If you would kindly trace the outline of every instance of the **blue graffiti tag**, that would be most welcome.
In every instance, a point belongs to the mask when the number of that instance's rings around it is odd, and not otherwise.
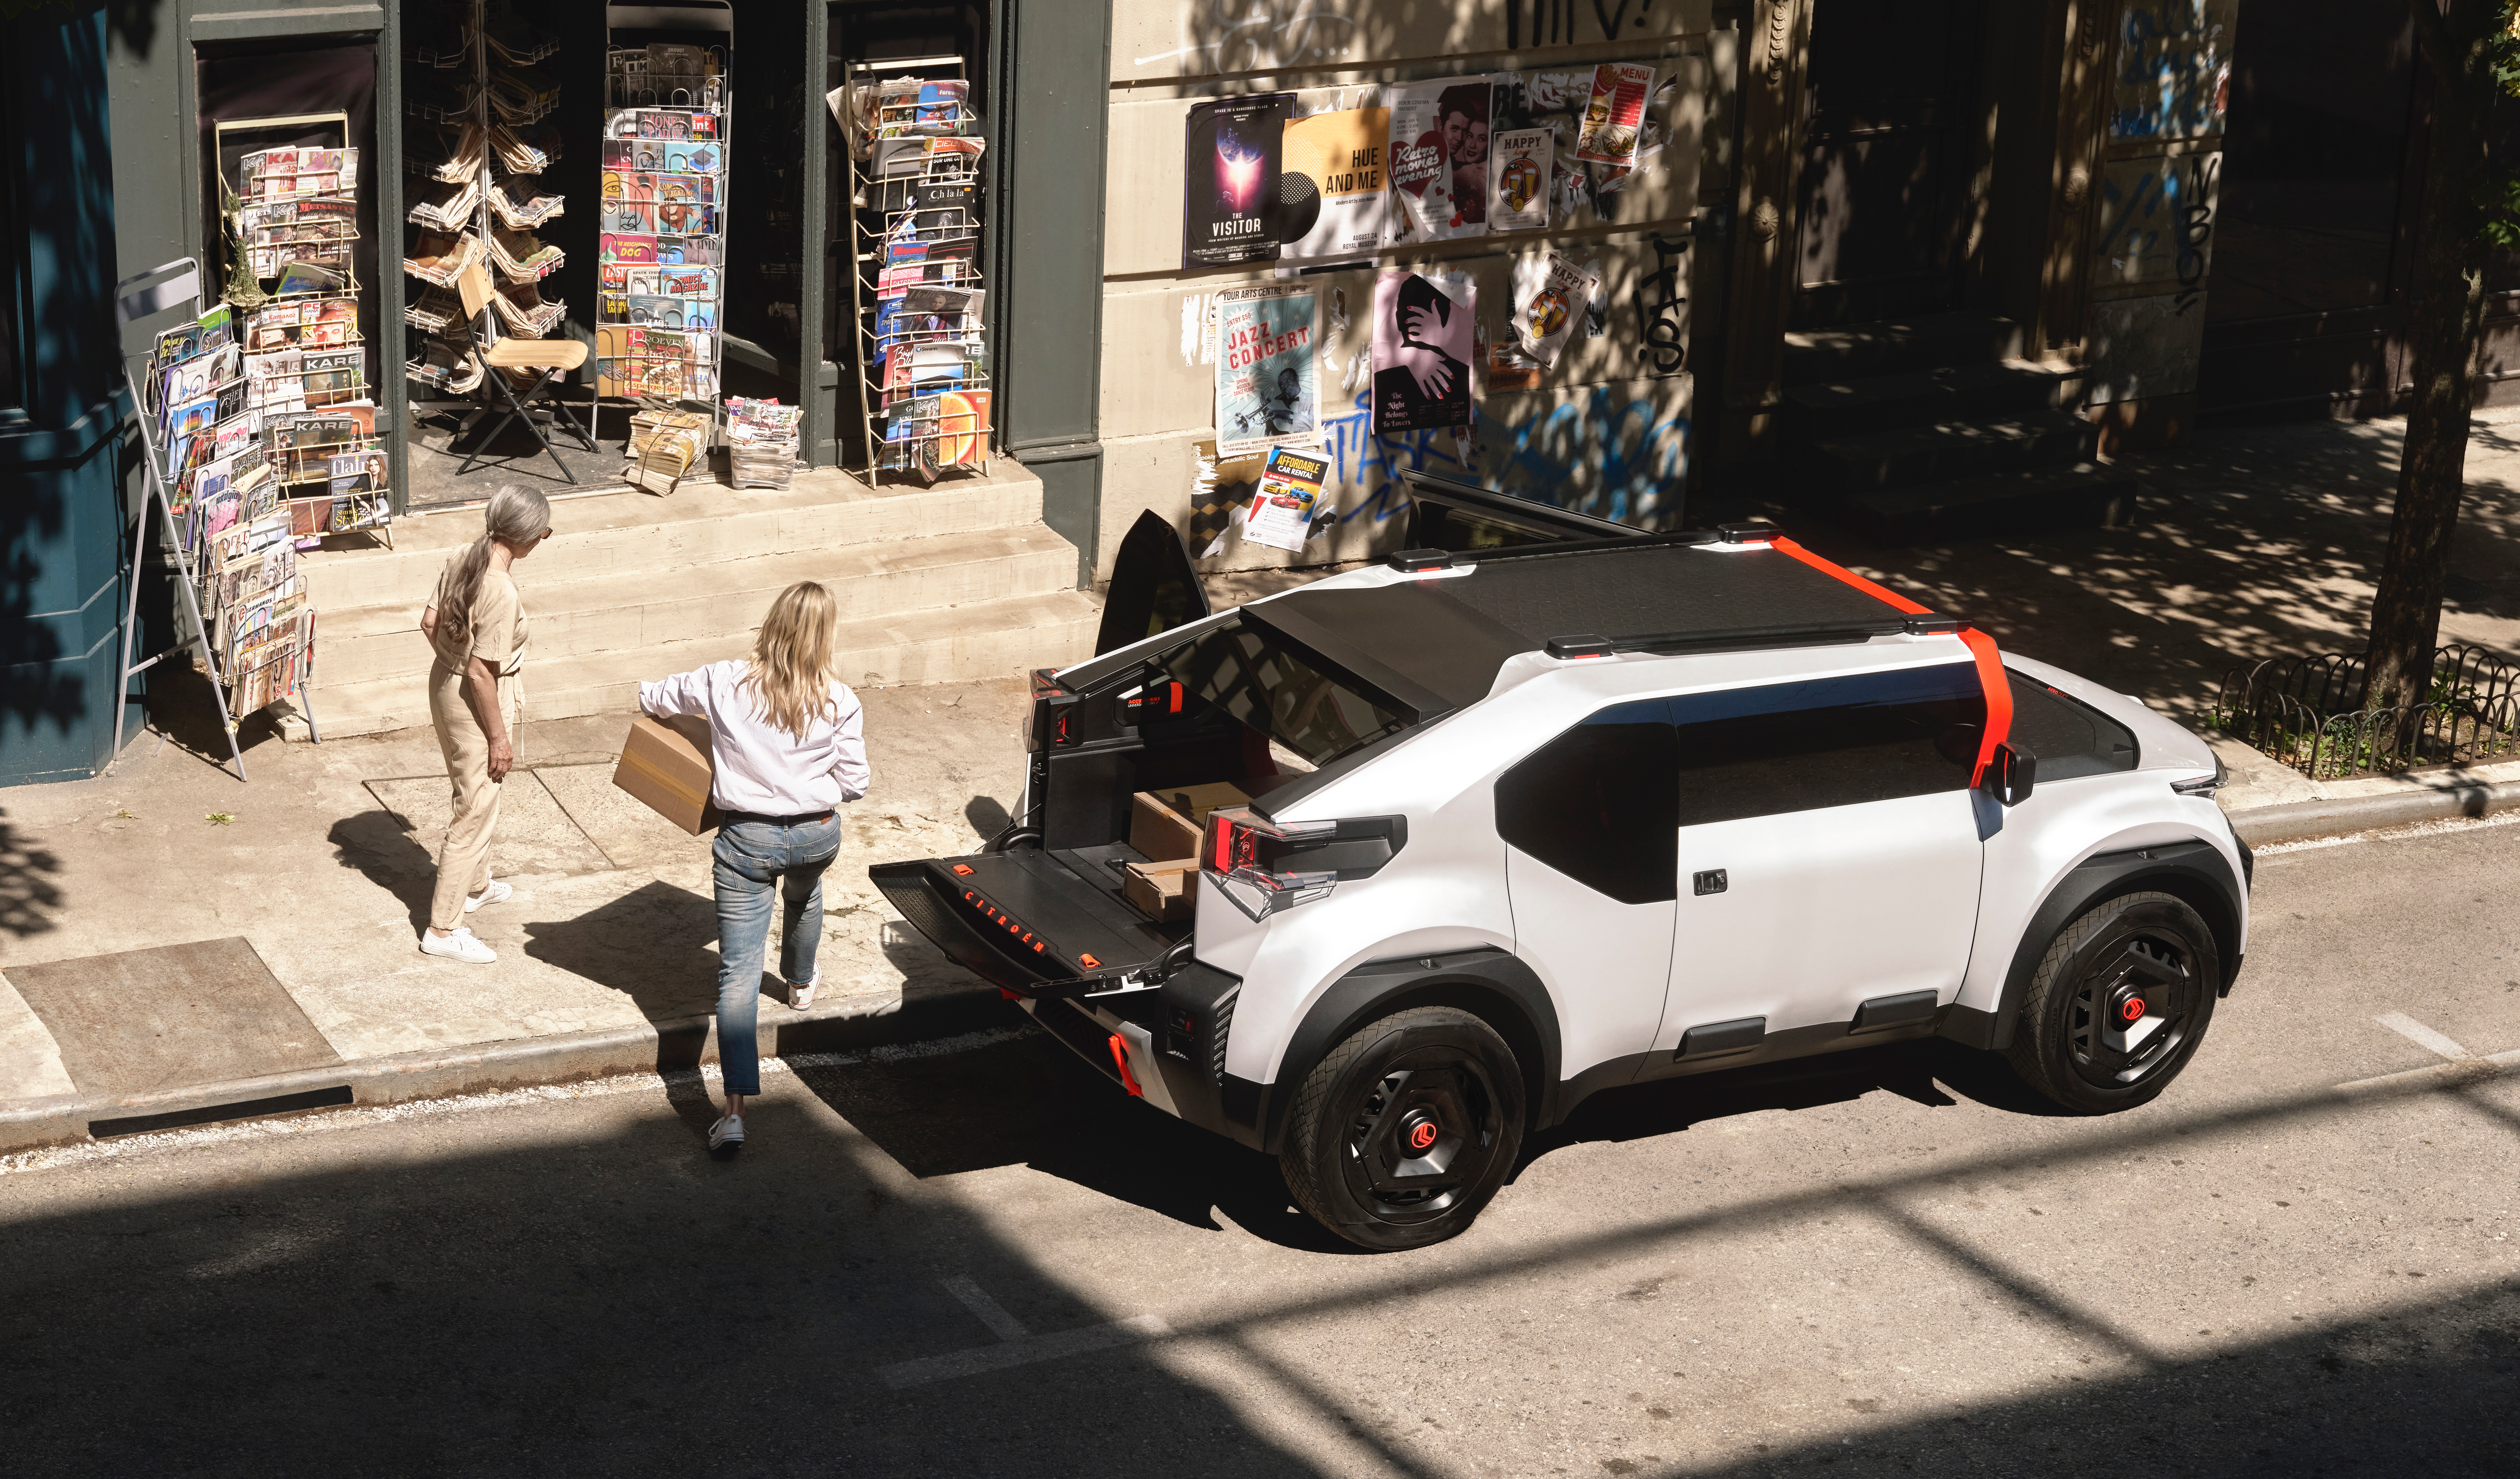
[[[1341,517],[1349,522],[1369,513],[1376,523],[1409,507],[1402,472],[1428,470],[1487,484],[1516,497],[1648,528],[1656,527],[1677,510],[1690,423],[1685,416],[1662,421],[1650,400],[1615,401],[1609,386],[1594,386],[1583,400],[1565,400],[1518,426],[1506,426],[1482,408],[1478,413],[1479,450],[1475,465],[1462,462],[1451,432],[1430,430],[1375,435],[1371,430],[1371,396],[1360,392],[1350,413],[1323,420],[1326,452],[1337,482],[1358,489],[1358,507]]]

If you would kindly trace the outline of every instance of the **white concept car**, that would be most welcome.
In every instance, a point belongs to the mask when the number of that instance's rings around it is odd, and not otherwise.
[[[905,919],[1134,1096],[1280,1159],[1294,1198],[1339,1235],[1373,1249],[1416,1247],[1462,1232],[1513,1169],[1522,1141],[1601,1089],[1928,1036],[2003,1053],[2027,1084],[2074,1113],[2110,1113],[2156,1097],[2189,1060],[2243,960],[2251,861],[2213,798],[2220,769],[2202,740],[2135,700],[2027,658],[1806,552],[1766,524],[1653,536],[1420,478],[1415,530],[1431,548],[1210,615],[1168,527],[1141,525],[1169,572],[1111,596],[1105,644],[1148,635],[1034,680],[1027,794],[1012,826],[981,855],[880,866],[872,874]],[[1194,909],[1169,921],[1131,901],[1133,809],[1221,783],[1250,799],[1209,813],[1195,835]]]

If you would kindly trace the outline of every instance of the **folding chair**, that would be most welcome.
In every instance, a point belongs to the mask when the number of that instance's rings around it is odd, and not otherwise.
[[[591,453],[599,450],[592,435],[563,403],[549,394],[554,380],[585,363],[588,348],[582,343],[567,339],[500,338],[491,297],[493,290],[486,273],[476,261],[458,275],[457,288],[480,361],[491,372],[483,379],[507,402],[508,412],[460,468],[457,476],[469,472],[511,422],[521,420],[571,484],[576,481],[528,409],[539,397]],[[540,372],[533,385],[519,396],[507,373],[510,369]]]

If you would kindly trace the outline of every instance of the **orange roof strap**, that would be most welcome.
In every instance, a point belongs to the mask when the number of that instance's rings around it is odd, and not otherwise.
[[[1996,747],[2007,739],[2012,709],[2008,684],[1995,642],[1987,633],[1967,626],[1958,634],[1970,650],[1979,674],[1986,704],[1986,719],[1970,784],[1978,784],[1992,761]],[[1929,608],[1815,554],[1789,539],[1778,535],[1771,541],[1772,548],[1844,583],[1879,599],[1905,614],[1932,614]]]

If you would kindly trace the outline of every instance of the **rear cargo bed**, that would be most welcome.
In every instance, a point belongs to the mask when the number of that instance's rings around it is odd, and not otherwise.
[[[1002,987],[1027,994],[1047,982],[1128,968],[1156,960],[1189,932],[1189,923],[1157,924],[1121,898],[1114,883],[1083,875],[1070,859],[1090,870],[1112,874],[1101,854],[1137,855],[1122,846],[1055,853],[1019,846],[1006,852],[880,865],[869,871],[872,878],[905,919],[959,964]]]

